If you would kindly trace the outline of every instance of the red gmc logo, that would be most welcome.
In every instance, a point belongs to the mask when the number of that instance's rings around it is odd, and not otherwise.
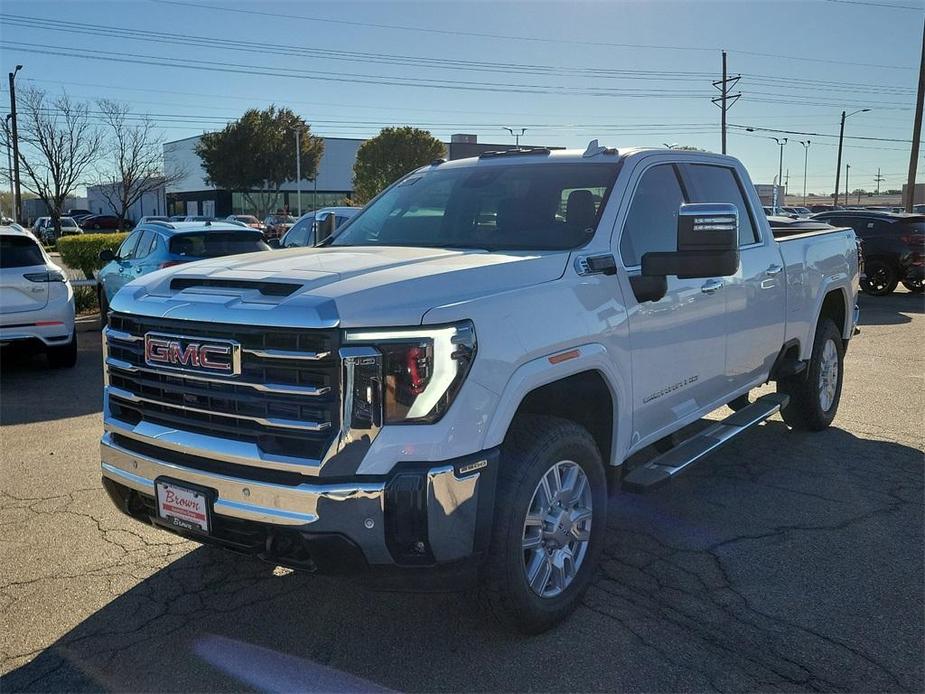
[[[147,333],[144,341],[145,363],[151,366],[165,367],[193,371],[206,371],[226,375],[236,375],[240,373],[240,345],[232,341],[215,341],[203,342],[175,336]]]

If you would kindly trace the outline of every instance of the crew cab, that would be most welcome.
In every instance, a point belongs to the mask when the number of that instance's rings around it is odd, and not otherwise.
[[[501,621],[527,633],[546,630],[571,612],[590,582],[607,530],[608,479],[631,492],[654,491],[728,440],[778,412],[793,429],[822,430],[833,421],[841,394],[844,352],[855,330],[859,251],[853,230],[822,225],[775,240],[745,168],[734,158],[701,152],[601,147],[595,141],[583,150],[521,149],[425,166],[396,181],[317,248],[285,249],[170,268],[131,282],[113,297],[105,344],[104,430],[101,445],[103,483],[117,507],[141,521],[296,569],[370,573],[413,586],[426,579],[478,585],[484,602]],[[676,433],[728,404],[735,412],[680,441]],[[771,380],[777,391],[752,401],[748,393]],[[781,451],[799,455],[802,438],[781,441]]]

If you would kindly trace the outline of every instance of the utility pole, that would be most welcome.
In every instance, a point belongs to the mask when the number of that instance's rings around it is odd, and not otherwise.
[[[876,194],[879,198],[880,192],[880,184],[884,179],[880,173],[881,170],[878,166],[878,171],[877,175],[874,179],[876,186]]]
[[[720,91],[720,96],[712,99],[712,103],[721,109],[721,150],[722,154],[727,154],[727,112],[731,107],[740,97],[742,93],[730,94],[730,89],[734,87],[741,78],[741,75],[730,78],[727,71],[727,53],[724,49],[722,52],[722,79],[718,81],[713,81],[712,85]]]
[[[923,28],[923,41],[919,75],[916,107],[909,167],[907,182],[907,193],[905,204],[905,212],[912,213],[915,200],[915,184],[919,151],[919,142],[921,135],[923,112],[923,99],[925,99],[925,28]]]
[[[784,187],[785,195],[786,195],[789,185],[789,166],[785,174],[784,183]]]
[[[23,221],[19,161],[17,117],[15,90],[15,78],[18,71],[22,69],[22,65],[16,65],[15,70],[9,73],[9,81],[11,112],[11,125],[13,156],[13,184],[14,188],[13,211],[14,220],[19,223]]]
[[[845,123],[846,119],[858,113],[869,112],[870,108],[859,109],[849,114],[842,110],[837,159],[835,192],[834,205],[837,206],[840,191],[839,187],[840,181],[839,179],[840,175],[842,156]],[[848,198],[846,197],[844,202],[848,203]]]
[[[519,141],[520,137],[524,135],[527,129],[528,128],[519,128],[520,132],[516,133],[514,128],[508,127],[504,127],[505,130],[509,131],[511,135],[515,138],[515,147],[519,147]]]
[[[808,150],[811,143],[810,139],[805,141],[800,141],[800,143],[804,148],[804,169],[803,192],[803,206],[805,207],[807,203],[807,179],[808,157]]]

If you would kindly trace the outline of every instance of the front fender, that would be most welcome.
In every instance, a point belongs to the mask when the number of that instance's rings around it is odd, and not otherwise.
[[[602,375],[610,390],[614,406],[614,420],[612,458],[609,463],[616,466],[623,462],[622,452],[627,449],[630,426],[617,426],[624,414],[622,404],[630,401],[624,377],[614,369],[614,363],[604,346],[598,343],[587,343],[536,358],[523,364],[514,371],[501,393],[498,406],[488,426],[484,446],[490,448],[501,444],[520,405],[528,394],[538,388],[583,372],[596,371]]]

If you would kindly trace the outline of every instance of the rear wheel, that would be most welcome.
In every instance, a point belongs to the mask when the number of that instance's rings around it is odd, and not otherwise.
[[[778,381],[776,390],[789,396],[790,401],[781,413],[785,422],[794,429],[817,431],[827,428],[835,417],[840,399],[843,377],[843,365],[844,349],[841,335],[833,321],[829,319],[821,319],[816,330],[812,355],[808,366],[804,373]]]
[[[884,261],[873,259],[875,260],[865,261],[865,277],[861,280],[860,285],[861,289],[866,293],[875,296],[885,296],[891,294],[895,289],[899,280],[896,269]]]
[[[75,367],[77,359],[77,346],[76,329],[68,344],[48,348],[46,355],[50,367],[54,369]]]
[[[905,279],[907,280],[902,280],[902,283],[905,288],[911,292],[916,293],[922,293],[925,288],[925,280],[921,279],[917,279],[911,280]]]
[[[485,567],[486,574],[480,591],[484,603],[503,624],[526,633],[540,633],[560,622],[573,611],[590,583],[601,550],[606,522],[607,485],[601,457],[594,440],[585,429],[570,421],[547,416],[524,416],[515,421],[503,446],[491,543]]]

